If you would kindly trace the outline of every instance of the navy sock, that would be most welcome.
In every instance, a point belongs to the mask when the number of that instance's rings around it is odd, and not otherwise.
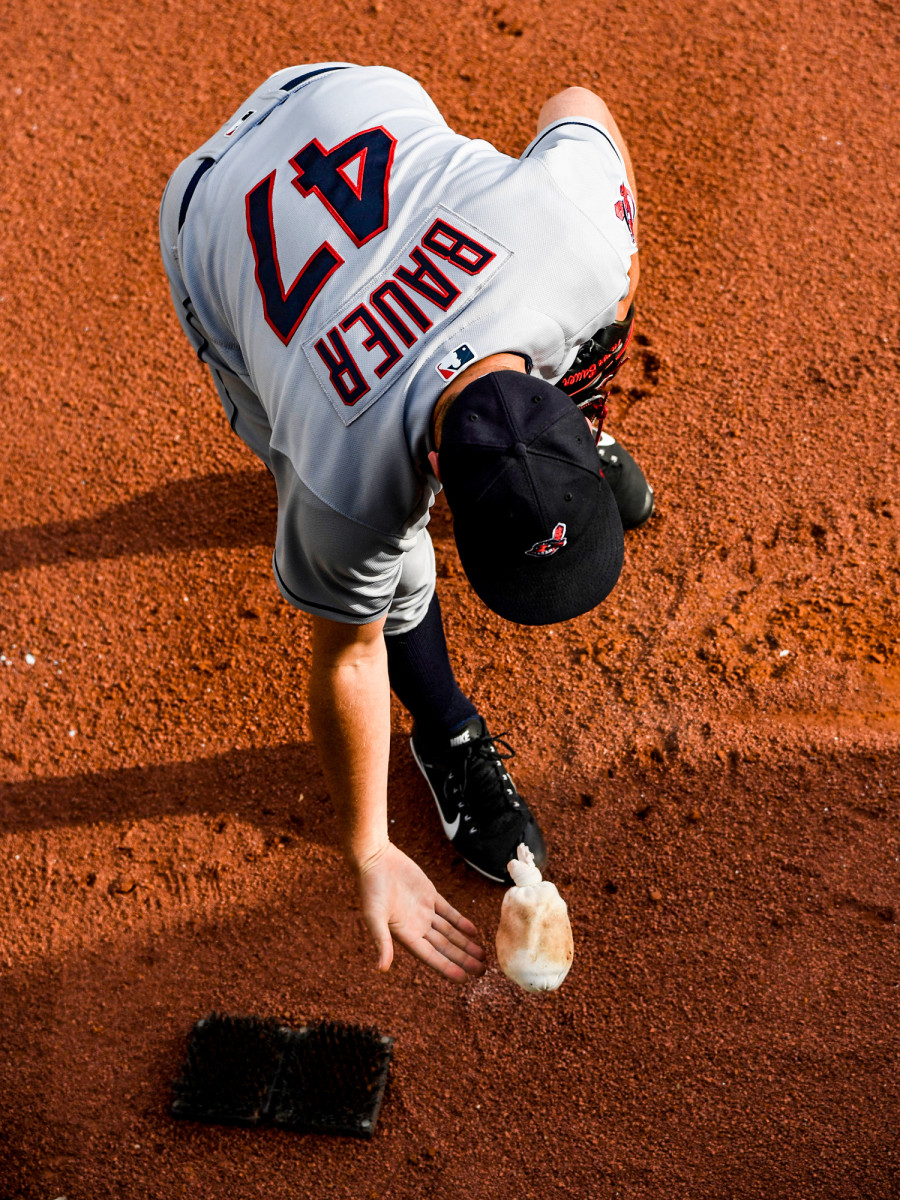
[[[450,664],[438,598],[435,592],[423,619],[416,627],[405,633],[385,636],[390,684],[395,694],[412,716],[419,730],[426,738],[449,735],[477,714],[475,707],[460,689]]]

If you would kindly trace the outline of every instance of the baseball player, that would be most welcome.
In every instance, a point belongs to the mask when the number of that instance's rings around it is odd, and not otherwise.
[[[279,511],[272,569],[283,598],[313,618],[310,723],[382,971],[391,966],[394,939],[449,979],[460,981],[485,970],[476,932],[388,836],[387,797],[390,687],[413,716],[412,753],[432,792],[446,836],[467,862],[490,879],[507,882],[506,863],[524,841],[543,868],[547,851],[538,823],[505,768],[512,751],[488,726],[453,676],[444,635],[427,523],[436,492],[446,489],[460,560],[475,591],[490,608],[511,621],[534,625],[569,619],[600,604],[616,582],[622,565],[623,530],[649,518],[654,498],[638,466],[602,427],[605,391],[630,339],[638,271],[635,184],[625,143],[605,103],[585,88],[566,88],[540,111],[536,136],[518,160],[452,131],[419,83],[392,68],[325,63],[282,69],[250,96],[208,141],[177,168],[167,186],[160,213],[162,255],[181,326],[214,380],[231,427],[268,467],[276,482]]]

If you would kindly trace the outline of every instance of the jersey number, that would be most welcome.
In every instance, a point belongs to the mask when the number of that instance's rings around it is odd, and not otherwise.
[[[388,223],[388,182],[397,140],[381,126],[358,133],[328,151],[314,138],[289,160],[297,173],[292,183],[303,196],[315,193],[358,248],[385,230]],[[246,194],[247,228],[256,263],[255,279],[261,292],[265,319],[284,345],[289,343],[319,291],[344,260],[328,242],[321,244],[301,269],[289,288],[285,289],[277,255],[272,212],[272,196],[276,171],[272,172]]]

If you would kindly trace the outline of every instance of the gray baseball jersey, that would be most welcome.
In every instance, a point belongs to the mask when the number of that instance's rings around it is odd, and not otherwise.
[[[543,129],[518,160],[453,132],[419,84],[391,68],[319,64],[281,70],[254,93],[206,144],[181,164],[168,184],[161,211],[162,254],[182,327],[212,373],[232,426],[273,472],[278,490],[278,527],[273,562],[277,584],[289,603],[337,621],[365,623],[387,614],[386,632],[414,628],[426,609],[434,586],[434,558],[425,527],[439,485],[428,469],[433,405],[458,370],[500,350],[521,353],[545,380],[560,379],[586,337],[614,320],[617,303],[629,292],[628,268],[634,251],[634,205],[619,152],[604,127],[584,118],[565,119]]]

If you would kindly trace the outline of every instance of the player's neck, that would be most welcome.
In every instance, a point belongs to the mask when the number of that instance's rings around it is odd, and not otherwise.
[[[467,385],[480,377],[495,371],[506,370],[525,372],[525,361],[521,355],[509,352],[500,352],[486,357],[466,368],[442,391],[436,402],[432,417],[435,449],[439,447],[443,422],[453,400]]]

